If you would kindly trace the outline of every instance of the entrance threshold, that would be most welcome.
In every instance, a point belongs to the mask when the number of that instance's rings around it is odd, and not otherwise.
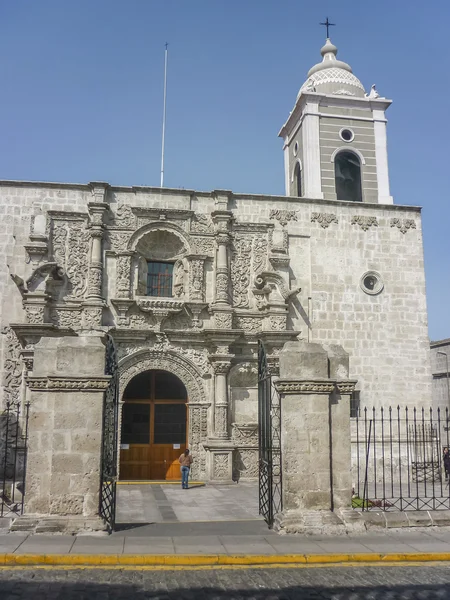
[[[138,480],[134,481],[134,480],[117,481],[117,485],[181,485],[181,479],[179,480],[146,480],[148,481]],[[206,482],[198,481],[189,481],[189,485],[206,486]]]

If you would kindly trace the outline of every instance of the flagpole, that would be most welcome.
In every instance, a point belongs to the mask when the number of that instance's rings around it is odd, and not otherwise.
[[[168,53],[168,42],[165,45],[165,57],[164,80],[164,89],[163,112],[162,139],[161,165],[161,172],[160,187],[163,187],[164,181],[164,163],[165,141],[165,137],[166,115],[166,108],[167,86],[167,75]]]

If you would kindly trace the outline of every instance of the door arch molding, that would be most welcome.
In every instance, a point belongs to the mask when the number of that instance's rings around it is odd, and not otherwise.
[[[186,388],[188,397],[188,403],[201,403],[206,402],[206,396],[204,387],[202,383],[202,374],[192,362],[187,359],[180,357],[176,352],[168,351],[163,354],[149,350],[142,350],[121,360],[119,364],[120,398],[123,399],[123,395],[127,385],[134,376],[144,371],[153,370],[161,370],[166,371],[175,375],[180,379]]]

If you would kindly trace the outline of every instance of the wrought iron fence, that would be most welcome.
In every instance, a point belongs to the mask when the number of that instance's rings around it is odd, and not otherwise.
[[[280,397],[273,384],[272,378],[268,368],[266,354],[263,344],[259,341],[258,348],[258,421],[259,443],[259,512],[264,518],[270,528],[272,528],[276,514],[282,511],[282,475],[281,452],[281,412]]]
[[[21,409],[20,404],[7,403],[5,409],[0,412],[0,517],[4,517],[22,514],[24,505],[27,449],[28,445],[28,430],[29,402]]]
[[[448,453],[450,446],[450,415],[448,410],[400,407],[394,408],[364,409],[352,421],[352,471],[354,484],[352,503],[353,508],[361,510],[401,510],[434,510],[450,508],[450,457]]]

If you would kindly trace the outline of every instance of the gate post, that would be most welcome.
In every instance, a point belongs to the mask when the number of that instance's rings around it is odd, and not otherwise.
[[[351,507],[350,409],[348,391],[356,382],[348,380],[348,356],[340,346],[334,346],[327,350],[321,344],[302,342],[287,342],[280,354],[280,377],[275,383],[281,402],[281,443],[283,486],[283,512],[276,517],[276,528],[289,532],[332,531],[343,529],[343,522],[333,510],[344,506]]]
[[[103,521],[99,518],[99,503],[103,399],[110,377],[104,375],[105,359],[105,347],[100,336],[90,336],[43,338],[35,347],[33,374],[26,379],[31,392],[30,402],[29,441],[25,503],[25,512],[36,517],[34,525],[39,527],[39,531],[68,531],[86,528],[93,529],[104,529]],[[43,516],[47,517],[44,521],[39,520]],[[46,529],[45,521],[51,529]],[[50,525],[48,518],[52,517]]]

